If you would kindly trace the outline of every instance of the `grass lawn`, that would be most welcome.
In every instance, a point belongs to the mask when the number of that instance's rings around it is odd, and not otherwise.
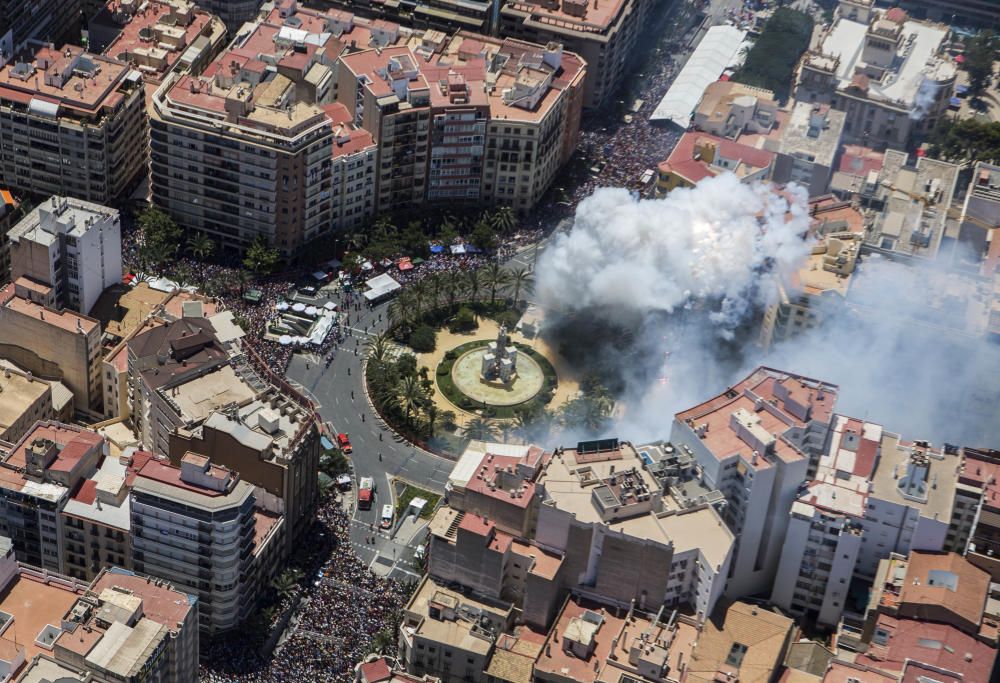
[[[396,507],[396,513],[397,517],[404,513],[413,498],[421,497],[427,500],[427,504],[424,508],[420,518],[426,519],[430,518],[437,506],[440,495],[409,484],[407,484],[397,498]]]

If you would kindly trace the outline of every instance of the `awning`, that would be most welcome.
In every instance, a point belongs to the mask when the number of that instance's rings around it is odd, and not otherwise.
[[[467,250],[465,244],[459,244],[455,245],[451,245],[450,250],[451,253],[456,255],[465,254]]]
[[[389,295],[401,288],[401,285],[388,274],[383,274],[369,280],[365,283],[369,290],[364,293],[365,298],[371,301],[377,300]]]
[[[321,271],[317,271],[312,274],[314,279],[320,282],[326,281],[328,277],[328,273]]]
[[[405,271],[412,270],[414,266],[410,258],[408,257],[403,257],[397,262],[397,266],[400,271]]]
[[[439,254],[445,252],[445,247],[442,245],[432,244],[429,249],[430,253],[435,254]]]
[[[244,300],[250,303],[257,303],[261,301],[263,294],[260,290],[255,289],[251,289],[246,291],[243,297]]]

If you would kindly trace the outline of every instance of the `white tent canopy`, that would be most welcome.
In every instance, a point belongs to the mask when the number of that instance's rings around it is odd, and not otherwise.
[[[401,288],[401,285],[388,274],[383,274],[368,280],[365,283],[369,290],[364,292],[364,296],[370,301],[374,301],[382,298],[392,293]]]
[[[650,117],[650,121],[659,121],[668,120],[683,128],[687,128],[690,124],[691,116],[700,101],[706,87],[713,82],[719,79],[723,72],[737,60],[746,32],[730,25],[721,25],[710,28]]]

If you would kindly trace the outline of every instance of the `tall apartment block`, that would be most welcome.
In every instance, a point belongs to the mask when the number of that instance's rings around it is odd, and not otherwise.
[[[235,34],[242,25],[255,19],[263,4],[264,0],[202,0],[197,3],[199,7],[219,17],[225,24],[230,34]]]
[[[78,47],[68,45],[63,48],[43,47],[37,50],[30,61],[11,61],[0,69],[0,168],[4,185],[34,194],[70,196],[106,205],[129,191],[146,163],[147,128],[141,74],[122,62],[89,53]]]
[[[359,167],[363,173],[372,163],[370,145],[344,145],[353,136],[354,124],[335,113],[332,121],[322,106],[332,103],[335,78],[333,64],[343,50],[388,46],[399,38],[398,27],[384,23],[363,24],[352,17],[296,9],[293,4],[276,8],[252,29],[238,35],[236,41],[199,76],[171,74],[153,96],[150,108],[153,199],[186,229],[207,233],[227,250],[242,251],[257,238],[262,238],[288,256],[297,255],[308,243],[336,229],[356,225],[359,212],[363,219],[374,211],[374,197],[366,194],[372,189],[353,185],[345,191],[366,193],[360,207],[355,204],[349,217],[333,201],[344,200],[342,187],[334,188],[334,165]]]
[[[500,34],[540,44],[559,43],[582,58],[587,65],[583,105],[589,109],[596,109],[605,104],[624,80],[653,0],[543,0],[536,2],[528,0],[513,0],[504,4],[500,11]]]
[[[792,506],[788,528],[771,599],[777,605],[794,615],[806,615],[827,626],[836,625],[844,613],[860,614],[865,606],[852,603],[852,581],[871,582],[874,578],[880,562],[893,553],[907,555],[911,550],[940,551],[950,548],[949,536],[959,532],[967,535],[973,524],[953,514],[960,457],[957,451],[934,449],[925,442],[909,442],[873,423],[838,415],[833,420],[829,446],[820,459],[819,469]]]
[[[51,42],[59,44],[70,39],[80,17],[81,0],[0,0],[0,67],[22,49],[28,40]]]
[[[253,605],[252,554],[255,538],[254,487],[225,468],[214,466],[203,456],[189,452],[177,468],[159,459],[151,459],[137,471],[132,490],[132,529],[133,561],[137,571],[161,577],[187,589],[198,596],[198,617],[201,630],[209,634],[216,634],[236,627],[248,614]]]
[[[254,352],[223,336],[219,316],[225,321],[232,313],[219,313],[208,318],[192,314],[144,330],[127,341],[130,408],[133,429],[144,447],[180,465],[186,453],[193,452],[209,457],[214,463],[240,473],[240,477],[267,492],[266,507],[281,512],[287,520],[288,531],[281,543],[286,554],[310,522],[318,499],[317,471],[320,451],[318,420],[310,403],[269,374],[262,363],[254,363]]]
[[[341,56],[336,99],[356,115],[356,123],[372,133],[379,150],[378,210],[393,211],[421,201],[508,205],[520,211],[529,210],[549,187],[558,170],[576,146],[586,69],[583,60],[554,43],[540,45],[461,33],[452,37],[429,31],[401,46]]]
[[[823,452],[838,391],[835,385],[769,368],[761,367],[722,394],[675,415],[670,441],[696,460],[705,486],[722,492],[727,503],[723,517],[737,539],[727,591],[732,598],[769,592],[774,582],[788,525],[789,513],[813,461]]]
[[[100,413],[103,392],[100,374],[101,364],[101,328],[97,320],[69,310],[51,308],[40,302],[51,300],[52,294],[50,287],[22,278],[0,290],[0,348],[4,356],[20,367],[42,378],[60,380],[72,391],[76,411]]]
[[[118,211],[90,202],[73,198],[55,196],[43,202],[9,231],[11,258],[11,278],[16,280],[22,277],[51,288],[51,296],[46,305],[53,308],[67,308],[87,314],[105,289],[120,282],[122,277],[121,229]]]

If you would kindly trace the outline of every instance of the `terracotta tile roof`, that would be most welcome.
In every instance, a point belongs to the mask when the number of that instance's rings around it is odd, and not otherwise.
[[[731,672],[740,683],[767,683],[782,663],[788,638],[794,625],[793,620],[746,603],[736,602],[728,605],[720,604],[713,617],[705,621],[704,628],[693,653],[687,670],[689,681],[716,681],[719,673]],[[735,666],[731,658],[734,650],[743,650],[741,659]]]
[[[919,612],[920,606],[939,606],[953,612],[964,620],[977,625],[981,622],[989,590],[990,575],[955,553],[936,553],[913,551],[910,555],[905,579],[900,591],[900,611],[905,610],[908,605]],[[930,584],[937,571],[942,578],[953,577],[956,583],[953,587],[939,582],[935,585]]]

